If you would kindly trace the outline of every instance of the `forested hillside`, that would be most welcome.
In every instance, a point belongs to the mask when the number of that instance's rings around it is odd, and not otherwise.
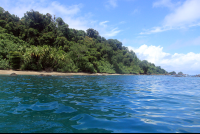
[[[155,65],[145,60],[141,61],[137,58],[136,54],[132,51],[129,51],[127,47],[123,46],[121,42],[116,39],[106,39],[103,37],[101,37],[97,31],[91,28],[86,31],[73,29],[69,28],[68,24],[63,21],[62,18],[53,16],[48,13],[45,15],[33,10],[27,11],[21,19],[15,15],[11,15],[8,11],[4,11],[4,9],[0,7],[0,69],[9,69],[32,70],[44,70],[48,68],[61,72],[74,72],[109,73],[132,74],[163,74],[168,73],[159,66],[155,66]]]

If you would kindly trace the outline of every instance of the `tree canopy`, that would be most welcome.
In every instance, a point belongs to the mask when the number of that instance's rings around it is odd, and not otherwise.
[[[176,72],[174,71],[170,72],[169,73],[169,74],[174,75],[176,75]]]
[[[123,46],[122,42],[121,42],[116,39],[106,39],[100,36],[98,31],[91,28],[87,29],[86,31],[69,28],[68,24],[64,22],[62,18],[53,16],[48,13],[45,15],[33,10],[27,11],[21,19],[15,15],[11,15],[8,11],[6,11],[0,6],[0,69],[6,69],[37,70],[44,70],[47,68],[51,68],[55,71],[68,72],[74,72],[109,73],[132,74],[166,74],[167,72],[159,66],[155,66],[155,65],[145,60],[142,61],[141,62],[133,51],[129,51],[127,47]]]
[[[182,72],[178,72],[178,75],[183,75],[183,73]]]

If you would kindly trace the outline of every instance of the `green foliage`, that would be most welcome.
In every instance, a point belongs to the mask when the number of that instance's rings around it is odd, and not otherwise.
[[[57,71],[62,72],[78,72],[78,69],[73,62],[73,60],[69,60],[69,61],[62,62],[60,61],[58,62],[59,66],[57,69]]]
[[[140,68],[144,71],[143,74],[166,74],[167,72],[159,66],[155,66],[154,64],[147,62],[149,61],[144,60],[140,62],[139,63]]]
[[[97,62],[97,68],[98,72],[103,73],[108,73],[112,74],[116,73],[113,67],[113,65],[111,65],[108,61],[104,60],[99,60],[101,61]]]
[[[0,59],[0,69],[9,69],[9,61],[5,59]]]
[[[0,9],[0,13],[4,13],[5,11],[1,6]]]
[[[176,75],[176,72],[174,71],[170,72],[169,73],[169,74],[174,75]]]
[[[25,48],[29,46],[29,45],[22,40],[21,40],[13,35],[7,33],[6,34],[7,30],[1,27],[0,28],[0,50],[1,68],[7,69],[11,68],[15,69],[19,69],[21,61],[21,54],[25,49]]]
[[[178,75],[183,75],[183,73],[182,72],[178,72]]]
[[[48,45],[53,46],[53,44],[55,40],[55,36],[53,32],[47,32],[49,33],[45,33],[40,37],[39,41],[41,45]],[[33,43],[32,45],[34,45]],[[31,44],[31,43],[30,42],[30,44]]]
[[[91,28],[90,28],[88,29],[87,30],[87,36],[93,38],[97,39],[98,36],[99,38],[99,32]]]
[[[6,21],[4,20],[0,20],[0,25],[1,27],[5,27],[6,25]]]
[[[21,60],[21,56],[20,52],[15,51],[13,52],[9,52],[9,58],[10,64],[12,68],[13,69],[19,69],[20,68]]]
[[[53,16],[48,13],[45,15],[33,10],[26,12],[20,20],[17,16],[11,14],[0,7],[0,69],[9,69],[9,68],[25,70],[45,70],[49,68],[53,69],[54,71],[67,72],[75,72],[108,73],[133,74],[164,74],[167,72],[160,67],[148,62],[147,60],[141,61],[139,60],[136,55],[133,51],[129,51],[127,47],[123,46],[121,42],[116,39],[109,39],[107,40],[99,35],[99,32],[91,28],[87,29],[86,32],[82,30],[78,30],[69,28],[68,24],[64,22],[62,18]]]
[[[54,46],[58,47],[61,46],[66,46],[64,45],[68,46],[68,40],[64,37],[58,37],[55,39]]]
[[[149,66],[148,61],[147,60],[143,60],[143,61],[139,63],[140,68],[143,69],[145,74],[147,73]]]

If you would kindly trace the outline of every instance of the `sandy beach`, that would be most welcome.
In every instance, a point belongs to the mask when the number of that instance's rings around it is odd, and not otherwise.
[[[82,72],[74,73],[70,73],[54,72],[38,71],[24,71],[8,70],[0,70],[0,75],[9,75],[13,73],[17,74],[18,75],[42,75],[40,74],[47,75],[61,76],[76,75],[122,75],[120,74],[115,74],[99,73],[86,73]]]

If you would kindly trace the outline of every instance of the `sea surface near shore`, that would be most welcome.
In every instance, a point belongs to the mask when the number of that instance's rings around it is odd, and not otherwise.
[[[105,76],[89,75],[83,75],[43,77],[35,75],[19,75],[12,77],[8,75],[0,75],[0,129],[2,133],[148,133],[196,133],[200,131],[200,88],[200,78],[188,77],[159,76],[145,75],[109,75]]]

